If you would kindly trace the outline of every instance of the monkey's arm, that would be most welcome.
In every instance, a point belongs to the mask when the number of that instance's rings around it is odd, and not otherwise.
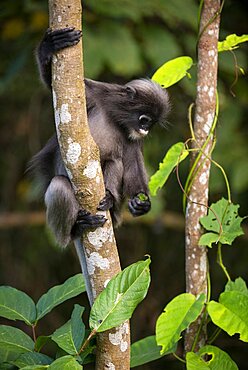
[[[80,237],[85,229],[92,228],[96,228],[102,226],[106,220],[103,215],[93,215],[84,210],[80,209],[69,180],[64,176],[55,176],[50,183],[45,194],[45,201],[47,209],[47,221],[49,226],[55,235],[58,242],[61,246],[66,246],[72,239],[76,239]]]
[[[81,37],[82,32],[71,27],[72,28],[67,28],[53,31],[50,29],[47,30],[44,36],[37,49],[37,60],[39,68],[40,76],[44,83],[50,88],[51,86],[51,65],[52,57],[54,53],[67,47],[72,46],[78,43]]]
[[[146,213],[150,210],[151,206],[149,195],[147,175],[146,173],[142,151],[142,149],[139,143],[134,142],[130,144],[125,152],[125,156],[123,160],[124,166],[124,178],[123,190],[125,195],[130,197],[128,204],[129,209],[133,216],[138,216],[142,215]]]
[[[119,222],[119,212],[122,194],[123,169],[123,165],[122,158],[118,158],[106,161],[103,166],[103,172],[106,194],[99,204],[98,210],[111,210],[112,220],[116,226]]]

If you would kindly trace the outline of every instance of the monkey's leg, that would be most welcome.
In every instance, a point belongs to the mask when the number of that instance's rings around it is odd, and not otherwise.
[[[47,189],[45,196],[45,201],[47,208],[47,218],[48,224],[54,233],[60,245],[65,246],[69,243],[71,239],[80,237],[85,229],[92,228],[96,228],[103,225],[106,221],[105,217],[101,215],[93,215],[86,211],[80,209],[69,180],[64,176],[55,176],[52,180]]]

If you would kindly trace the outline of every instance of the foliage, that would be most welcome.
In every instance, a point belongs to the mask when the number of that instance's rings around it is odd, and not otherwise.
[[[12,287],[0,287],[0,315],[10,320],[21,320],[33,329],[33,339],[20,329],[10,326],[0,325],[0,366],[11,364],[21,369],[46,369],[73,370],[82,369],[82,365],[89,362],[89,357],[96,346],[90,340],[96,333],[119,325],[130,318],[135,308],[146,295],[150,282],[150,275],[149,270],[150,258],[145,261],[141,261],[127,267],[109,282],[106,288],[97,298],[91,310],[90,319],[91,333],[86,332],[82,317],[84,308],[76,304],[72,312],[70,320],[56,330],[50,336],[40,336],[36,338],[35,332],[40,319],[46,315],[54,308],[63,302],[85,291],[84,281],[81,274],[71,277],[61,285],[52,288],[40,298],[36,306],[31,298],[24,293]],[[49,340],[57,345],[54,359],[40,352]]]

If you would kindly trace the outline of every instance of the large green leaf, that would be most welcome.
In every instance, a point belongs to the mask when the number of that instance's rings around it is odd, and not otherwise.
[[[167,180],[170,174],[176,166],[188,156],[188,152],[185,148],[184,143],[180,142],[175,144],[167,151],[162,163],[159,164],[159,170],[154,173],[151,177],[149,183],[149,188],[152,196],[155,196],[159,188],[162,188],[165,183]]]
[[[228,370],[238,370],[237,366],[227,353],[221,350],[217,347],[209,345],[202,347],[198,353],[188,352],[186,355],[186,360],[187,370],[221,370],[219,369]],[[207,361],[204,361],[205,354],[211,356],[211,359]]]
[[[29,353],[25,353],[18,357],[18,358],[14,363],[16,367],[22,368],[26,366],[37,365],[48,365],[52,363],[53,361],[53,359],[43,354],[35,352],[27,352]]]
[[[82,366],[76,361],[74,357],[70,356],[65,356],[60,358],[59,358],[51,364],[48,368],[50,370],[81,370],[82,368]]]
[[[188,293],[184,293],[174,298],[165,308],[163,313],[159,317],[156,324],[156,339],[158,345],[162,346],[161,354],[171,350],[181,338],[181,334],[189,325],[191,323],[197,319],[203,308],[205,298],[204,294],[200,295],[197,299],[194,295]]]
[[[32,339],[26,334],[19,329],[13,327],[2,325],[0,327],[0,350],[8,351],[20,354],[20,353],[31,352],[34,350],[34,343]]]
[[[133,368],[155,360],[160,358],[167,354],[175,351],[175,348],[161,355],[161,347],[158,346],[156,342],[156,337],[154,334],[153,336],[149,336],[140,340],[136,342],[131,345],[131,366],[129,367]]]
[[[248,295],[243,293],[239,291],[228,291],[221,294],[219,299],[219,303],[214,301],[210,301],[207,306],[208,312],[214,324],[218,326],[225,331],[231,336],[238,333],[240,334],[240,340],[248,343]]]
[[[27,325],[32,325],[36,318],[36,309],[35,304],[31,298],[25,293],[12,287],[4,286],[0,286],[0,316],[13,320],[20,320],[24,321]]]
[[[209,233],[203,234],[199,241],[199,245],[206,245],[212,247],[213,243],[221,242],[223,244],[227,244],[231,245],[236,237],[243,235],[243,231],[240,225],[244,218],[240,217],[238,214],[239,205],[234,205],[233,203],[229,203],[226,199],[222,198],[222,199],[215,203],[211,205],[207,216],[200,218],[200,222],[202,225]]]
[[[44,316],[48,313],[55,307],[67,300],[80,294],[85,291],[85,285],[84,280],[82,274],[78,274],[72,277],[71,277],[62,284],[51,288],[51,289],[40,298],[37,304],[37,320],[41,319]]]
[[[225,287],[225,292],[232,291],[237,291],[242,293],[243,294],[248,295],[248,288],[247,290],[246,282],[240,277],[233,282],[234,281],[228,281]]]
[[[161,85],[162,87],[167,88],[181,80],[181,79],[187,75],[188,75],[188,71],[191,67],[193,63],[193,59],[187,56],[182,56],[169,61],[164,64],[156,71],[152,77],[152,81],[153,80]]]
[[[218,52],[228,51],[236,49],[240,43],[242,43],[248,41],[248,35],[245,34],[241,36],[237,36],[236,34],[230,34],[232,35],[228,35],[224,41],[219,41],[218,44]]]
[[[130,265],[112,279],[110,281],[105,289],[99,294],[92,307],[89,320],[91,329],[95,329],[99,332],[104,331],[119,325],[131,317],[132,314],[137,305],[143,300],[147,293],[150,282],[150,274],[149,270],[150,258],[145,261],[141,261]]]
[[[85,332],[85,328],[81,318],[84,310],[84,308],[78,305],[75,305],[71,318],[68,322],[54,332],[51,337],[53,341],[57,343],[59,347],[63,349],[66,352],[71,355],[77,355],[81,347],[84,338]]]

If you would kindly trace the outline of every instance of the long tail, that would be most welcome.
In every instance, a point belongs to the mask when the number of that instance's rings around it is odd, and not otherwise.
[[[83,243],[82,243],[80,238],[74,240],[74,243],[78,257],[80,262],[81,268],[84,278],[85,282],[86,290],[88,297],[90,305],[91,306],[93,305],[94,299],[92,289],[90,282],[87,265],[86,261],[86,257],[85,250]]]

